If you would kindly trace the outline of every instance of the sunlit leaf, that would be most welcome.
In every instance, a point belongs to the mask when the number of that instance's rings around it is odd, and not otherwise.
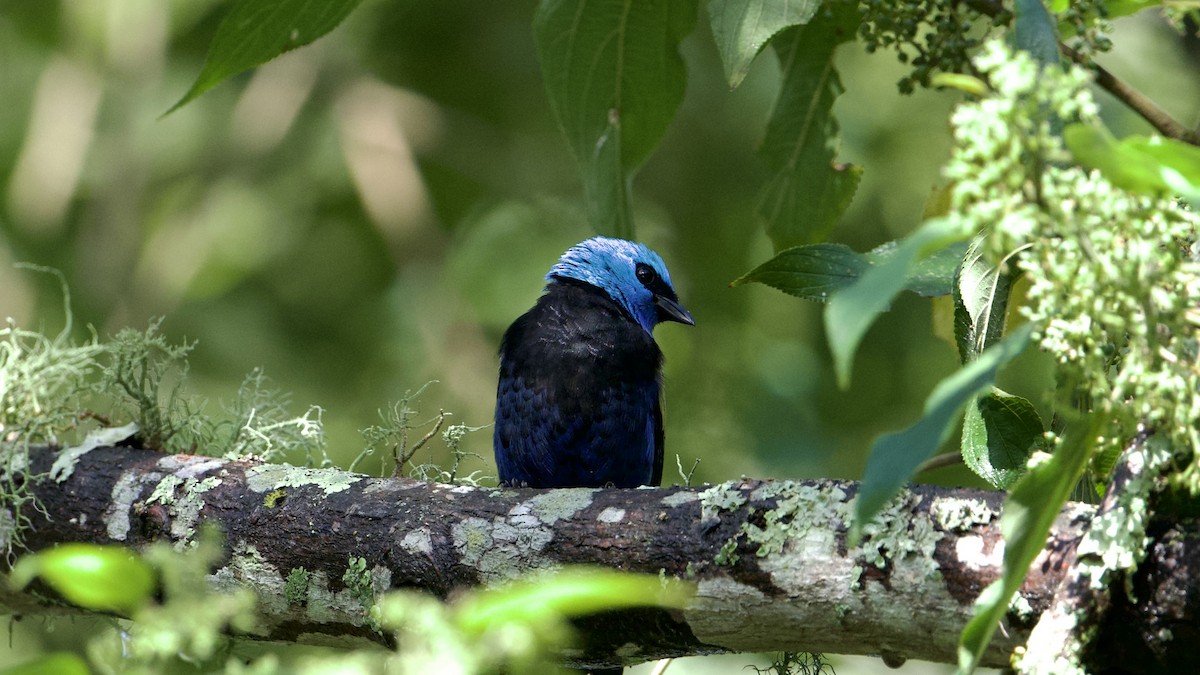
[[[631,238],[633,230],[628,181],[663,136],[683,97],[686,78],[685,66],[678,52],[679,43],[693,28],[696,15],[696,0],[542,0],[534,16],[534,33],[551,108],[581,170],[588,216],[593,226],[602,232]]]
[[[1004,506],[1000,523],[1005,542],[1004,555],[1004,570],[1001,577],[983,590],[975,604],[975,614],[961,633],[958,654],[960,673],[970,673],[975,669],[995,630],[1008,608],[1011,598],[1023,581],[1030,565],[1044,546],[1049,530],[1072,489],[1083,473],[1094,450],[1096,436],[1104,426],[1098,415],[1070,424],[1061,445],[1043,461],[1034,466],[1017,482]]]
[[[206,62],[200,74],[187,93],[167,111],[168,114],[188,103],[226,79],[246,70],[260,65],[286,52],[314,41],[334,29],[360,4],[362,0],[325,0],[319,3],[308,0],[237,0],[219,26],[210,46]]]
[[[1099,170],[1114,185],[1130,191],[1159,195],[1166,193],[1183,195],[1196,204],[1200,204],[1200,148],[1180,141],[1154,136],[1133,136],[1117,141],[1104,126],[1079,123],[1070,125],[1064,131],[1064,141],[1076,159],[1085,167]]]
[[[940,382],[927,399],[922,417],[908,429],[879,436],[873,445],[855,505],[855,521],[852,532],[856,533],[886,505],[912,476],[922,462],[929,458],[950,435],[964,406],[977,395],[991,387],[999,369],[1025,350],[1034,326],[1025,324],[956,372]]]
[[[1032,403],[1024,398],[993,388],[989,394],[974,399],[966,408],[963,424],[961,449],[964,461],[969,468],[997,489],[1007,489],[1023,474],[1028,458],[1044,431],[1041,419]]]
[[[737,87],[746,75],[753,60],[771,37],[788,27],[808,23],[821,4],[821,0],[709,0],[708,11],[712,30],[730,88]]]
[[[91,671],[83,658],[76,654],[68,652],[54,652],[15,666],[0,669],[0,675],[90,675]]]
[[[149,566],[125,547],[72,543],[23,557],[13,567],[9,580],[14,588],[23,588],[37,576],[73,604],[92,609],[128,612],[146,602],[156,587],[155,575]]]
[[[834,295],[826,307],[825,316],[825,327],[839,385],[844,388],[848,386],[854,354],[865,332],[878,316],[889,307],[892,301],[905,287],[915,263],[953,244],[964,241],[970,234],[952,219],[934,219],[927,222],[901,242],[893,253],[880,264],[871,266],[857,281]]]
[[[861,168],[835,164],[838,127],[831,113],[832,104],[843,89],[833,63],[834,50],[839,44],[853,39],[860,19],[853,3],[828,4],[829,14],[823,13],[806,25],[788,29],[771,40],[780,59],[783,81],[760,152],[770,171],[769,177],[759,195],[757,210],[776,251],[794,246],[818,242],[826,237],[851,201],[860,179]]]
[[[657,576],[626,573],[601,569],[569,569],[551,576],[522,581],[501,588],[482,591],[463,601],[459,609],[459,625],[467,634],[478,634],[498,625],[515,622],[536,624],[544,621],[575,617],[609,610],[650,606],[682,608],[694,592],[690,584],[674,581],[667,585]]]

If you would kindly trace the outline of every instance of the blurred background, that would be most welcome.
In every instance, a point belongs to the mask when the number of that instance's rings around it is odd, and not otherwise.
[[[536,2],[367,2],[331,35],[222,85],[170,116],[162,116],[194,80],[227,3],[210,0],[4,0],[0,13],[0,316],[54,334],[65,324],[58,281],[13,267],[19,260],[61,269],[69,284],[78,338],[91,326],[101,337],[163,317],[162,331],[175,341],[193,340],[191,389],[214,402],[231,399],[244,375],[260,365],[301,413],[312,403],[324,407],[332,460],[346,467],[364,447],[358,430],[379,422],[379,410],[434,379],[418,403],[428,418],[445,408],[456,424],[490,424],[500,335],[539,296],[545,272],[565,248],[592,234],[583,218],[577,173],[544,94],[530,26]],[[839,392],[833,380],[819,307],[762,286],[729,288],[728,282],[770,257],[770,245],[754,215],[755,196],[765,173],[755,154],[779,81],[774,53],[763,53],[740,88],[728,90],[704,15],[682,47],[689,70],[688,94],[671,129],[633,183],[639,238],[662,254],[697,327],[665,324],[655,334],[666,355],[667,484],[678,482],[675,455],[686,470],[701,460],[692,482],[754,477],[859,479],[872,438],[915,420],[932,385],[958,367],[954,349],[934,332],[930,301],[904,296],[869,332],[856,359],[853,387]],[[841,159],[864,166],[864,182],[833,238],[862,251],[903,235],[917,224],[949,150],[947,116],[956,95],[926,91],[901,97],[894,83],[904,72],[892,53],[869,54],[849,43],[837,55],[845,92],[835,108],[843,133]],[[1200,73],[1200,51],[1150,12],[1116,22],[1115,51],[1100,60],[1188,126],[1200,123],[1200,77],[1179,81],[1179,73]],[[1034,354],[1007,373],[1004,387],[1036,398],[1046,378]],[[1107,121],[1118,135],[1149,132],[1148,126],[1102,95]],[[462,448],[485,457],[476,467],[492,475],[490,429],[468,436]],[[931,482],[981,486],[963,469],[949,468],[922,477]],[[358,468],[377,475],[383,468],[369,460]],[[435,443],[432,460],[445,462],[445,450]]]

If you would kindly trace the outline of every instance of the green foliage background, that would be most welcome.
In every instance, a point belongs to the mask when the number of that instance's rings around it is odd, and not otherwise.
[[[194,387],[215,401],[232,399],[245,374],[261,365],[277,387],[294,392],[297,414],[311,403],[323,406],[333,461],[347,467],[364,445],[358,430],[379,422],[378,411],[428,380],[440,381],[422,397],[423,412],[454,411],[455,422],[481,426],[491,420],[498,337],[540,292],[544,272],[564,248],[590,235],[575,158],[558,129],[543,86],[532,19],[537,2],[366,2],[329,36],[216,88],[166,117],[160,116],[191,87],[228,3],[137,0],[7,2],[0,10],[0,314],[53,335],[65,321],[57,281],[15,269],[11,262],[27,261],[62,269],[73,292],[76,332],[89,324],[104,336],[166,315],[161,331],[175,341],[197,340],[191,359]],[[770,49],[753,62],[738,89],[730,90],[708,25],[702,20],[682,44],[689,80],[679,112],[634,181],[632,210],[639,238],[662,253],[698,327],[663,326],[657,337],[667,355],[668,482],[676,452],[686,469],[699,457],[695,481],[719,481],[740,475],[861,478],[872,438],[916,419],[932,386],[959,367],[954,345],[932,336],[930,303],[906,294],[868,331],[856,357],[850,390],[838,390],[818,306],[758,285],[727,285],[772,255],[757,208],[773,159],[757,155],[782,74]],[[902,97],[894,84],[907,72],[886,50],[871,55],[853,40],[837,49],[843,93],[833,109],[844,138],[838,158],[864,168],[851,208],[829,237],[862,252],[906,234],[919,223],[949,151],[947,114],[958,95],[924,90]],[[1097,59],[1185,123],[1200,119],[1200,80],[1177,77],[1200,68],[1199,50],[1150,15],[1118,20],[1114,51]],[[1025,354],[1001,381],[1015,393],[1047,389],[1045,363]],[[1117,136],[1150,130],[1118,105],[1102,111]],[[929,481],[982,485],[964,468],[928,474]],[[490,432],[469,435],[462,445],[490,459]]]

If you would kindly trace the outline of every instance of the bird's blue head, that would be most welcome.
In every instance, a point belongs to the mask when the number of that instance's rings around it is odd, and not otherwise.
[[[689,325],[695,325],[692,316],[678,301],[665,264],[658,254],[641,244],[621,239],[594,237],[577,244],[566,251],[545,277],[547,281],[563,278],[578,280],[595,286],[605,291],[620,305],[649,333],[660,321],[675,321]]]

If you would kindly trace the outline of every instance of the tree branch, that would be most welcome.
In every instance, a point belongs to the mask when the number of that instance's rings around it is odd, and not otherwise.
[[[362,604],[340,581],[351,557],[365,559],[380,593],[393,588],[421,589],[445,598],[459,588],[504,582],[530,572],[583,563],[693,580],[697,594],[684,611],[643,610],[606,615],[582,623],[587,642],[570,662],[593,667],[723,651],[813,651],[955,662],[958,635],[980,590],[999,575],[1003,552],[997,517],[1003,493],[914,486],[883,514],[878,531],[854,549],[846,545],[846,522],[857,486],[851,482],[741,480],[703,488],[534,490],[474,488],[185,455],[168,456],[136,448],[99,448],[81,457],[64,483],[45,478],[33,486],[46,512],[25,511],[35,524],[24,540],[31,551],[74,540],[142,546],[155,540],[188,541],[201,521],[217,522],[227,537],[228,559],[211,577],[214,583],[250,585],[260,596],[261,628],[253,637],[282,641],[387,642],[367,626]],[[1095,509],[1071,503],[1063,511],[983,663],[1002,667],[1048,606]],[[1182,572],[1200,562],[1198,527],[1192,522],[1178,526],[1177,536],[1155,541],[1172,552],[1169,558],[1151,556],[1137,577],[1147,590],[1128,612],[1115,612],[1127,633],[1148,626],[1157,610],[1155,588],[1170,586],[1190,590],[1183,605],[1195,616],[1200,578]],[[63,610],[45,599],[7,593],[0,602],[23,613]],[[289,572],[300,566],[310,573],[306,600],[290,605],[284,590]],[[42,448],[33,458],[34,471],[46,473],[56,454]],[[1182,643],[1163,647],[1194,662],[1200,657]],[[1120,666],[1120,656],[1107,655],[1106,666]]]
[[[1060,41],[1059,50],[1068,58],[1075,63],[1094,72],[1096,76],[1096,84],[1107,91],[1143,118],[1164,136],[1182,141],[1194,145],[1200,145],[1200,130],[1192,130],[1177,121],[1152,101],[1099,64]],[[965,0],[966,4],[979,13],[994,18],[1008,11],[999,0]]]

